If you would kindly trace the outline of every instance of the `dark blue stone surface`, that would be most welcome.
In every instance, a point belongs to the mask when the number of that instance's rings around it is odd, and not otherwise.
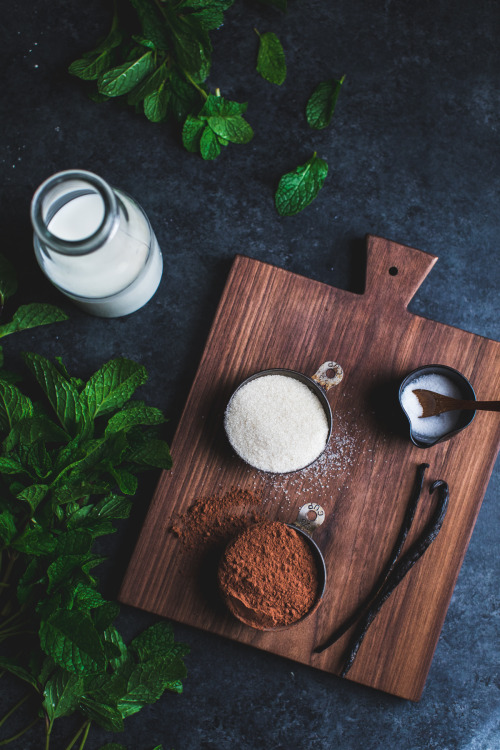
[[[2,251],[12,259],[21,278],[17,302],[48,301],[59,304],[71,314],[70,322],[13,336],[4,347],[10,368],[21,367],[19,353],[25,349],[63,358],[70,370],[85,378],[112,356],[126,356],[144,363],[151,376],[141,396],[170,416],[167,438],[171,438],[192,380],[234,253],[243,253],[341,288],[363,291],[363,270],[359,260],[366,233],[377,234],[440,256],[438,262],[409,307],[418,314],[492,338],[499,339],[500,117],[500,9],[497,0],[338,1],[290,0],[286,15],[256,3],[237,0],[220,31],[213,32],[214,62],[208,85],[230,99],[249,102],[247,117],[256,134],[247,146],[229,146],[214,163],[185,152],[175,126],[153,124],[118,103],[91,103],[81,82],[66,73],[69,62],[92,46],[109,21],[108,7],[97,0],[25,3],[13,0],[2,16],[2,136],[0,140]],[[500,746],[499,622],[499,467],[495,467],[452,600],[421,702],[409,703],[187,627],[175,626],[176,637],[192,646],[183,696],[169,695],[127,720],[125,733],[117,737],[93,727],[85,748],[93,750],[114,739],[135,750],[150,750],[161,742],[165,750],[296,750],[340,748],[344,750],[497,750]],[[123,319],[107,320],[85,316],[54,291],[35,264],[28,207],[34,190],[50,174],[66,168],[87,168],[134,196],[145,207],[163,250],[165,271],[158,293],[144,309]],[[295,218],[279,218],[272,199],[280,175],[308,159],[314,150],[329,163],[329,177],[315,202]],[[142,480],[135,516],[104,544],[110,559],[103,569],[106,592],[115,595],[156,478]],[[304,118],[305,102],[318,81],[347,75],[331,126],[322,131],[310,130]],[[257,40],[253,27],[278,34],[286,51],[289,76],[281,88],[265,82],[255,71]],[[149,615],[123,606],[118,625],[127,639],[154,620]],[[0,685],[2,713],[14,702],[18,687],[3,676]],[[65,748],[73,722],[59,721],[50,748]],[[44,745],[35,729],[12,746],[30,750]]]

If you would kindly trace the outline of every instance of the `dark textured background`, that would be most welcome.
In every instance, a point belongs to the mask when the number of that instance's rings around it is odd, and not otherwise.
[[[212,34],[215,51],[209,86],[231,99],[249,102],[247,117],[256,132],[251,144],[228,147],[214,163],[185,152],[175,127],[151,124],[118,103],[96,104],[88,100],[82,83],[65,72],[70,61],[91,47],[108,24],[108,7],[97,0],[22,2],[12,0],[2,19],[2,137],[0,142],[2,251],[14,261],[22,284],[15,301],[52,301],[70,312],[70,322],[9,338],[5,347],[9,367],[20,367],[19,352],[28,349],[50,356],[61,355],[72,372],[86,377],[112,356],[131,357],[145,364],[151,376],[141,395],[169,415],[168,440],[173,434],[234,254],[240,252],[345,289],[363,291],[362,251],[365,233],[377,234],[438,255],[440,259],[411,304],[413,312],[498,340],[500,192],[500,9],[497,0],[384,0],[291,1],[286,15],[252,2],[236,1],[223,28]],[[284,750],[305,749],[497,750],[500,746],[499,643],[499,471],[495,468],[450,607],[421,702],[415,705],[186,627],[175,626],[176,637],[192,646],[183,696],[167,695],[126,722],[126,731],[115,739],[136,750],[149,750],[162,741],[164,750]],[[164,253],[165,271],[158,293],[144,309],[123,319],[105,320],[85,316],[56,293],[37,268],[32,251],[28,206],[35,187],[53,172],[68,168],[88,168],[134,196],[145,207]],[[306,160],[314,150],[330,164],[329,176],[316,202],[295,218],[279,218],[272,197],[280,175]],[[107,593],[114,596],[157,477],[143,480],[134,515],[104,547],[111,560],[101,570]],[[303,118],[306,100],[319,80],[347,75],[331,127],[322,131],[311,131]],[[288,78],[282,87],[270,85],[254,73],[257,43],[253,27],[279,35],[287,54]],[[117,623],[127,639],[153,620],[149,615],[124,607]],[[2,713],[13,703],[17,689],[5,676],[0,682]],[[65,748],[70,727],[62,720],[56,724],[51,748]],[[112,735],[93,727],[86,748],[95,750]],[[36,729],[14,746],[28,750],[43,747]]]

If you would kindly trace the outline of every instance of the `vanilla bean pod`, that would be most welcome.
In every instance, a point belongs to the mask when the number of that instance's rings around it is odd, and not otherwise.
[[[432,517],[419,538],[402,557],[394,567],[373,603],[358,627],[340,676],[345,677],[353,663],[363,640],[371,624],[385,602],[417,561],[421,558],[427,549],[437,536],[444,520],[448,505],[449,491],[447,483],[441,480],[436,480],[429,489],[430,494],[438,488],[438,501]]]
[[[402,525],[385,567],[368,596],[347,619],[343,622],[325,642],[314,649],[314,653],[320,653],[332,646],[335,642],[341,638],[344,634],[368,609],[380,591],[384,583],[394,567],[403,547],[414,518],[420,496],[422,491],[425,473],[426,469],[429,468],[429,464],[423,463],[417,467],[417,473],[403,521]]]

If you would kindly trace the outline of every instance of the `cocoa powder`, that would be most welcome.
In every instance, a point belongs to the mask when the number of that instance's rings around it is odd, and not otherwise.
[[[257,507],[262,504],[261,496],[246,489],[232,488],[223,494],[215,494],[197,499],[184,514],[178,515],[172,523],[170,529],[180,540],[185,547],[193,550],[198,549],[217,546],[227,542],[236,535],[251,524],[264,519],[263,515],[257,512]]]
[[[299,532],[280,522],[264,522],[249,527],[228,545],[220,564],[218,572],[219,586],[227,606],[236,617],[247,624],[259,629],[266,629],[290,625],[308,613],[317,600],[319,589],[318,571],[313,553],[307,541]]]

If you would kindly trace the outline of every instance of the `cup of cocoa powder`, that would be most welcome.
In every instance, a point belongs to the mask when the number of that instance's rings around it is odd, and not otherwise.
[[[227,608],[241,622],[256,629],[266,631],[283,629],[299,623],[314,613],[320,605],[326,585],[326,568],[324,558],[319,548],[309,534],[324,521],[324,512],[320,505],[310,503],[301,507],[296,523],[288,524],[278,521],[267,521],[254,524],[235,537],[227,546],[218,568],[218,586]]]

